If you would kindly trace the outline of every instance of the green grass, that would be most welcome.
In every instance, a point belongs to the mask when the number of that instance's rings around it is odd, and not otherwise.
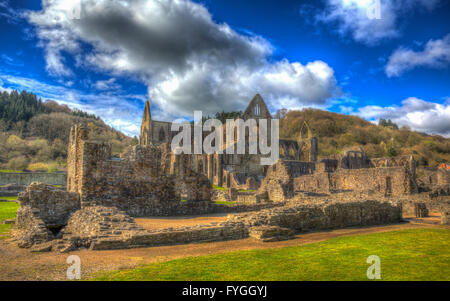
[[[0,196],[0,199],[2,199],[10,201],[14,201],[18,199],[18,197],[16,196]]]
[[[9,224],[1,224],[2,221],[6,219],[11,219],[15,218],[17,210],[20,206],[20,205],[14,202],[0,202],[0,239],[4,239],[9,232],[11,225]]]
[[[190,257],[164,262],[156,263],[131,270],[122,270],[96,274],[95,280],[203,280],[226,280],[233,281],[246,280],[250,281],[305,280],[368,280],[366,275],[367,269],[371,265],[366,263],[367,257],[371,255],[376,255],[380,257],[381,265],[381,280],[450,280],[450,231],[443,229],[412,229],[390,232],[335,238],[322,242],[293,247],[240,251],[195,257]]]
[[[52,187],[59,188],[63,187],[61,186],[63,185],[52,185]]]
[[[20,206],[20,205],[14,202],[0,202],[0,221],[2,221],[6,219],[10,219],[15,218],[16,214],[17,211]],[[1,197],[4,198],[6,197]]]
[[[237,202],[235,201],[229,201],[231,202],[225,201],[215,201],[215,204],[220,204],[229,206],[234,204]]]
[[[184,199],[183,199],[179,201],[183,203],[186,202],[188,201]]]
[[[219,191],[226,191],[227,189],[223,187],[215,185],[212,185],[213,189],[215,189]]]
[[[14,170],[4,170],[0,169],[0,172],[5,173],[20,173],[24,171]]]

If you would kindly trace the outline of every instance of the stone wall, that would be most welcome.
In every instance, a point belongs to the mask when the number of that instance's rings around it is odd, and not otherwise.
[[[371,162],[366,154],[362,151],[361,151],[350,150],[345,152],[345,154],[340,157],[339,167],[345,169],[354,169],[367,168],[371,167]]]
[[[440,185],[450,185],[450,170],[440,168],[437,172],[437,184]]]
[[[193,170],[193,165],[192,157],[188,155],[175,155],[169,148],[168,144],[162,144],[158,146],[148,145],[140,145],[128,148],[126,152],[119,158],[111,157],[111,145],[88,140],[88,131],[81,127],[75,126],[71,131],[68,160],[68,190],[80,194],[82,205],[98,205],[115,207],[133,216],[197,214],[206,213],[213,204],[211,200],[211,184],[206,176]]]
[[[46,226],[44,222],[39,216],[39,211],[29,206],[21,206],[17,212],[15,224],[11,230],[12,237],[17,243],[19,247],[24,248],[29,248],[36,244],[41,244],[53,239],[53,236],[49,229]]]
[[[265,194],[269,200],[277,202],[292,198],[296,193],[303,192],[323,193],[327,194],[333,192],[342,191],[369,192],[374,194],[392,196],[406,195],[417,192],[417,187],[413,176],[407,167],[362,168],[358,169],[337,169],[333,172],[327,172],[326,162],[317,163],[318,169],[314,172],[304,174],[304,162],[288,161],[279,160],[277,163],[269,168],[267,175],[258,191],[258,194]]]
[[[446,204],[442,206],[440,210],[441,218],[441,224],[446,225],[450,225],[450,204]]]
[[[238,223],[226,222],[228,223],[215,223],[191,227],[187,227],[176,229],[166,229],[151,231],[146,231],[135,233],[128,237],[123,237],[122,239],[110,238],[101,239],[93,242],[90,248],[93,250],[103,250],[129,248],[156,246],[164,245],[183,244],[195,242],[206,242],[228,240],[240,239],[248,237],[248,230],[242,224]]]
[[[70,215],[80,208],[80,200],[78,194],[64,191],[56,189],[49,185],[42,183],[33,183],[27,187],[25,192],[20,193],[18,199],[20,203],[21,207],[28,207],[33,208],[33,211],[38,214],[47,227],[54,227],[66,225]],[[18,219],[20,219],[20,211],[18,214]]]
[[[66,185],[67,177],[67,173],[46,173],[42,172],[24,173],[6,173],[0,172],[0,186],[11,184],[23,185],[25,186],[29,185],[33,182],[40,182],[48,184],[57,185]]]
[[[129,216],[124,212],[112,207],[92,206],[88,206],[76,212],[70,219],[67,226],[63,231],[64,235],[63,240],[72,242],[72,248],[86,247],[95,250],[118,249],[167,245],[196,242],[236,239],[244,238],[248,236],[248,231],[244,228],[242,224],[234,223],[214,223],[190,227],[175,228],[154,230],[145,230],[134,222],[133,218]]]
[[[383,202],[367,200],[366,201],[342,203],[338,202],[325,202],[317,204],[303,205],[292,205],[262,210],[258,212],[252,213],[229,215],[228,220],[235,222],[242,222],[248,227],[265,225],[274,226],[291,229],[297,232],[301,232],[315,230],[322,230],[336,228],[394,223],[401,221],[402,215],[402,207],[400,202]]]
[[[257,192],[257,195],[266,195],[267,198],[272,201],[277,202],[283,201],[294,196],[294,186],[293,182],[295,177],[307,177],[313,174],[315,169],[315,162],[286,161],[282,160],[278,160],[277,163],[269,167],[266,176]]]
[[[339,170],[336,172],[330,174],[330,189],[335,190],[370,191],[381,194],[394,196],[415,193],[417,193],[414,181],[414,179],[408,169],[403,167],[385,167],[383,168],[374,168],[351,170]]]

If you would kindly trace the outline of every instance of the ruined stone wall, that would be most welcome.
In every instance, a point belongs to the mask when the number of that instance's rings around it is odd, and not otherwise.
[[[286,200],[294,195],[295,190],[295,186],[294,182],[297,177],[307,178],[314,174],[316,167],[316,162],[287,161],[283,160],[278,160],[277,163],[269,167],[266,176],[257,192],[258,195],[266,195],[269,200],[277,202]]]
[[[293,180],[293,190],[296,192],[304,192],[325,193],[329,193],[331,188],[330,177],[330,173],[324,172],[320,173],[316,173],[312,175],[306,175],[298,177]]]
[[[91,206],[78,211],[71,217],[67,226],[63,231],[66,240],[75,241],[75,247],[86,247],[94,250],[117,249],[143,247],[207,241],[238,239],[248,236],[248,232],[241,224],[231,223],[213,223],[190,227],[186,227],[171,229],[145,230],[135,222],[133,218],[129,216],[124,212],[111,207],[95,206]]]
[[[323,193],[328,193],[334,191],[366,191],[378,194],[389,195],[402,195],[417,192],[411,175],[407,169],[400,167],[393,167],[389,168],[378,168],[356,169],[339,169],[333,173],[316,173],[313,175],[302,176],[294,179],[294,191],[300,191]]]
[[[209,242],[216,241],[240,239],[248,237],[248,230],[242,224],[236,223],[228,222],[226,223],[220,223],[208,224],[190,227],[186,227],[177,229],[166,229],[150,231],[150,230],[140,232],[128,237],[124,237],[123,239],[107,238],[95,241],[91,246],[91,250],[102,250],[130,248],[166,245],[181,244],[196,242]]]
[[[439,169],[437,172],[437,184],[440,185],[445,185],[450,184],[450,170],[446,169]]]
[[[74,127],[71,132],[71,139],[69,147],[68,170],[68,190],[80,194],[82,206],[96,205],[113,206],[134,216],[161,215],[177,215],[187,213],[193,214],[196,209],[200,213],[207,211],[210,206],[208,202],[211,198],[211,184],[206,176],[194,171],[195,163],[190,155],[176,155],[172,153],[167,143],[158,146],[148,145],[139,145],[128,148],[119,158],[111,157],[111,144],[88,141],[88,133],[84,128]],[[181,200],[190,202],[185,205]]]
[[[328,169],[332,169],[333,164],[329,162],[321,162],[317,164],[313,162],[285,161],[279,160],[277,163],[269,168],[267,174],[260,187],[257,194],[265,194],[269,200],[277,202],[293,197],[295,193],[302,192],[326,193],[342,191],[368,192],[377,194],[397,196],[406,194],[417,193],[417,187],[415,183],[415,179],[408,167],[363,168],[357,169],[345,169],[339,168],[332,172],[327,172]]]
[[[39,210],[37,210],[28,205],[20,207],[17,212],[16,217],[15,223],[11,231],[12,236],[16,241],[19,247],[24,248],[30,248],[35,244],[39,244],[44,243],[53,238],[52,234],[46,226],[43,220],[39,216]]]
[[[70,215],[80,208],[80,199],[77,193],[68,192],[56,189],[49,185],[42,183],[33,183],[27,187],[25,192],[20,193],[18,199],[20,203],[21,207],[30,207],[38,214],[40,219],[45,223],[47,227],[65,225]]]
[[[401,195],[415,193],[417,192],[414,184],[412,176],[406,168],[400,167],[388,167],[384,168],[374,168],[350,170],[339,170],[334,173],[330,173],[330,186],[332,190],[373,191],[371,192],[388,195]]]
[[[362,151],[347,151],[344,155],[340,157],[339,167],[345,169],[356,169],[367,168],[371,167],[371,163],[367,155]]]
[[[309,205],[292,205],[262,210],[258,212],[230,215],[227,220],[235,222],[242,222],[248,227],[265,225],[274,226],[291,229],[297,232],[301,232],[315,230],[321,230],[354,226],[362,226],[401,222],[402,214],[401,202],[383,202],[367,200],[366,201],[342,203],[324,202],[319,204]]]
[[[6,173],[0,172],[0,186],[11,184],[23,185],[25,186],[29,185],[33,182],[40,182],[48,184],[57,185],[66,185],[67,177],[66,173],[47,173],[43,172],[15,173]]]

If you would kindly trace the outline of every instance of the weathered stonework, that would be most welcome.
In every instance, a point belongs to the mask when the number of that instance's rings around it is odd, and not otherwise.
[[[292,198],[298,193],[309,192],[320,194],[328,194],[341,191],[360,192],[368,192],[375,195],[392,196],[408,195],[417,192],[417,186],[415,182],[415,171],[410,165],[389,167],[367,168],[348,169],[344,168],[335,168],[337,161],[329,160],[324,160],[319,163],[311,162],[289,161],[280,160],[269,168],[267,174],[258,191],[258,194],[265,195],[268,199],[276,202],[286,200]],[[359,163],[351,161],[354,157],[345,157],[347,160],[346,166],[364,166],[363,163]],[[365,163],[366,157],[357,157]]]
[[[448,202],[447,204],[443,204],[440,209],[441,217],[441,224],[446,225],[450,225],[450,205]]]
[[[264,226],[257,226],[249,228],[249,236],[258,240],[265,242],[277,241],[290,239],[295,236],[294,232],[290,229],[276,226],[262,225]]]
[[[78,194],[64,191],[55,188],[50,185],[35,182],[26,188],[26,191],[19,194],[18,200],[23,208],[27,206],[33,209],[33,211],[39,213],[39,218],[45,223],[46,227],[56,227],[66,225],[70,215],[80,208],[80,199]]]
[[[288,228],[296,232],[300,232],[316,230],[321,230],[354,226],[362,226],[395,223],[401,221],[402,217],[401,203],[371,201],[366,201],[342,203],[332,202],[325,202],[317,204],[303,205],[291,205],[270,209],[261,210],[260,212],[231,215],[228,216],[228,220],[236,222],[242,222],[249,227],[267,225]]]
[[[211,185],[207,177],[192,170],[188,155],[173,155],[166,143],[158,146],[148,145],[131,147],[119,158],[111,158],[111,145],[89,141],[87,130],[81,127],[75,126],[71,132],[68,161],[68,191],[79,193],[82,205],[98,205],[115,207],[133,216],[169,215],[192,214],[198,209],[198,213],[206,211],[211,205]],[[189,201],[185,203],[180,200]]]
[[[16,241],[19,247],[24,248],[29,248],[36,244],[41,244],[47,242],[53,238],[53,236],[49,229],[46,226],[44,222],[39,216],[39,211],[28,206],[21,206],[18,210],[15,224],[11,231],[12,236]]]

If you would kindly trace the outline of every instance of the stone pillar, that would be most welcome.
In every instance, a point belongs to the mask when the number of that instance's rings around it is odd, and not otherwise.
[[[441,224],[446,225],[450,225],[450,205],[446,204],[448,205],[441,205],[440,211],[441,215]]]
[[[222,158],[223,156],[219,154],[218,156],[217,154],[217,166],[218,184],[216,185],[220,186],[223,186],[223,169]]]
[[[209,154],[207,158],[208,168],[208,178],[211,182],[212,184],[213,182],[213,164],[214,160],[213,159],[213,155],[211,154]]]
[[[310,141],[310,161],[315,162],[317,161],[318,157],[318,142],[317,137],[312,137]]]
[[[418,218],[428,217],[428,210],[425,203],[416,203],[415,202],[414,207],[415,216]]]
[[[228,190],[228,194],[231,201],[236,201],[237,197],[237,189],[235,188],[229,188]]]

